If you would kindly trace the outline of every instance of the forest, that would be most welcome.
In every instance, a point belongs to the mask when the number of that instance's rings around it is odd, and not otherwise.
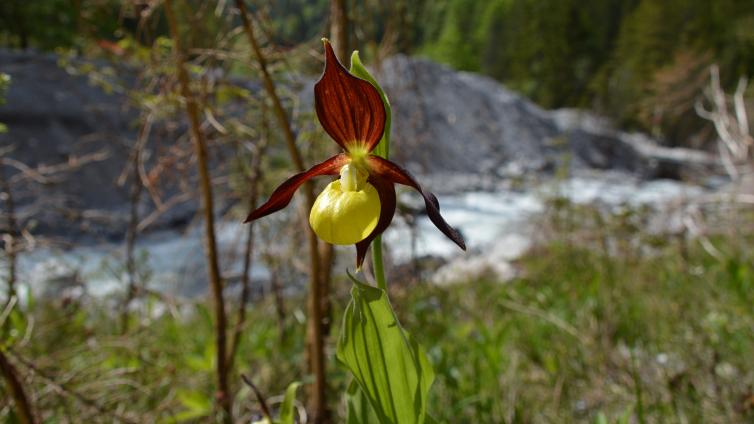
[[[745,423],[754,420],[754,135],[754,2],[747,0],[413,0],[41,0],[0,2],[0,423],[254,423],[258,424],[587,423]]]

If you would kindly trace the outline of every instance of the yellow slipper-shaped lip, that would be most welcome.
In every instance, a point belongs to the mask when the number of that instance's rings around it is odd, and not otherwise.
[[[361,190],[347,191],[342,189],[340,179],[330,183],[317,198],[311,210],[309,221],[312,228],[320,239],[332,244],[343,245],[355,244],[365,239],[370,235],[377,225],[380,213],[380,203],[378,191],[370,183],[363,183]]]

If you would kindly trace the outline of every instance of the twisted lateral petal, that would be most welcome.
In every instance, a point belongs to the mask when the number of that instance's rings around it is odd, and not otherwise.
[[[461,234],[445,222],[440,213],[439,203],[434,195],[430,192],[424,190],[410,173],[398,165],[390,161],[374,155],[369,155],[367,160],[370,171],[379,176],[392,182],[402,184],[414,188],[423,196],[427,213],[430,219],[436,227],[462,249],[466,250],[465,243]]]
[[[366,256],[367,251],[371,243],[377,236],[385,231],[390,224],[394,215],[396,207],[396,197],[395,188],[393,183],[375,175],[371,175],[367,181],[373,185],[379,194],[380,202],[380,216],[376,226],[372,232],[368,235],[366,239],[356,243],[357,253],[357,268],[360,268]]]
[[[386,119],[386,114],[383,102],[377,89],[368,82],[352,75],[340,64],[329,42],[325,40],[326,60],[324,73],[320,79],[315,85],[315,106],[318,118],[325,131],[342,147],[346,150],[355,145],[370,151],[378,144],[384,131]]]
[[[272,194],[269,200],[264,204],[249,214],[243,223],[247,223],[280,210],[289,204],[296,190],[305,182],[313,177],[323,175],[337,175],[340,168],[350,160],[346,155],[341,153],[330,158],[306,171],[293,176],[281,184]]]

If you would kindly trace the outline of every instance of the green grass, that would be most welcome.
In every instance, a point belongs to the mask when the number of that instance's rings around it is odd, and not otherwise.
[[[679,261],[677,255],[670,251],[637,261],[619,260],[566,244],[555,243],[528,256],[520,264],[528,276],[505,284],[492,281],[478,281],[449,289],[428,287],[407,292],[404,299],[395,299],[403,322],[429,348],[438,376],[434,390],[434,413],[447,422],[596,422],[602,415],[612,422],[629,413],[638,422],[743,422],[754,418],[744,402],[754,382],[754,299],[752,267],[733,257],[724,265],[711,260],[700,251],[687,263]]]
[[[391,300],[405,328],[428,349],[436,374],[429,411],[442,423],[566,423],[570,422],[705,423],[754,422],[752,391],[754,379],[754,255],[728,239],[713,240],[728,256],[723,260],[714,259],[692,241],[685,247],[674,241],[649,242],[626,243],[608,257],[598,245],[555,236],[555,240],[537,248],[518,263],[524,277],[505,283],[492,280],[476,281],[444,287],[392,282]],[[17,363],[46,422],[113,422],[112,413],[130,416],[138,422],[157,422],[203,416],[212,401],[213,338],[209,312],[203,305],[187,304],[148,320],[146,311],[132,317],[132,332],[119,336],[119,315],[104,301],[94,304],[36,303],[25,316],[14,315],[15,334],[10,339]],[[292,380],[304,380],[303,299],[287,299],[288,313],[281,336],[271,299],[252,305],[232,380],[237,393],[238,416],[259,411],[254,398],[241,383],[238,372],[248,374],[266,395],[279,395]],[[333,349],[328,349],[332,406],[342,416],[342,396],[349,378],[335,362]],[[339,281],[334,304],[338,316],[347,303],[348,283]],[[7,396],[0,396],[0,421],[13,423]],[[332,348],[338,329],[335,325],[329,340]]]

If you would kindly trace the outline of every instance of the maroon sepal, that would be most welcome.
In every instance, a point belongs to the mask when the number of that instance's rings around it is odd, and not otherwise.
[[[337,175],[341,167],[349,161],[348,155],[341,153],[330,158],[304,172],[295,175],[284,182],[274,191],[267,202],[255,210],[249,213],[244,222],[244,224],[275,212],[283,208],[289,204],[296,190],[305,182],[313,177],[323,175]]]
[[[440,213],[439,203],[434,195],[430,192],[424,190],[410,173],[398,165],[390,161],[374,155],[369,155],[367,159],[370,171],[387,180],[396,183],[402,184],[416,189],[424,198],[427,214],[435,226],[462,249],[466,250],[464,239],[460,233],[445,222]]]
[[[326,55],[325,69],[323,75],[315,85],[315,109],[320,122],[325,131],[346,151],[353,144],[362,145],[367,151],[371,151],[379,142],[383,134],[386,121],[386,114],[384,106],[378,91],[368,82],[352,75],[339,62],[329,42],[324,40]]]
[[[392,221],[396,207],[396,197],[395,188],[393,183],[375,175],[370,175],[368,181],[374,186],[378,193],[381,207],[379,220],[375,228],[366,239],[356,243],[357,255],[357,268],[360,268],[366,256],[367,251],[372,241],[379,235],[385,231]]]

